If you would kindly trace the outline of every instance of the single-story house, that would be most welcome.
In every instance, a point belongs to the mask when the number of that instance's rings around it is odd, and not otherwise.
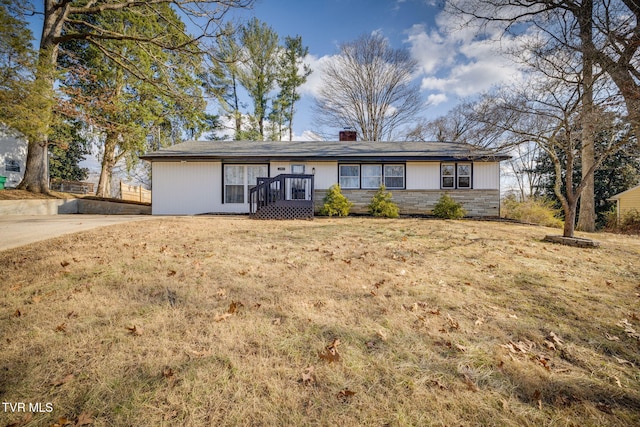
[[[247,213],[255,211],[249,203],[257,184],[265,184],[275,188],[275,184],[287,200],[309,201],[316,212],[320,209],[324,197],[332,185],[340,184],[343,194],[355,204],[352,213],[365,213],[373,195],[382,184],[390,191],[402,214],[429,214],[443,193],[462,203],[470,216],[499,217],[500,197],[500,162],[510,156],[462,143],[421,142],[308,141],[300,142],[210,141],[189,141],[146,154],[140,157],[152,163],[152,213],[156,215],[219,213]],[[256,195],[263,202],[271,197],[271,190]],[[283,177],[280,184],[272,181],[278,176]]]
[[[617,209],[616,207],[617,214],[617,218],[618,222],[626,216],[629,212],[634,211],[640,212],[640,185],[617,194],[608,199],[609,200],[616,201]]]
[[[0,124],[0,176],[6,177],[5,188],[14,188],[20,183],[24,175],[25,170],[28,144],[26,139],[12,133],[5,127]]]

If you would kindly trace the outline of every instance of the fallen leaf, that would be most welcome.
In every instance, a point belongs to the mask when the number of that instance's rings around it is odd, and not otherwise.
[[[346,388],[342,390],[336,396],[338,400],[344,403],[347,403],[350,399],[350,398],[356,394],[356,392],[352,391],[347,388]]]
[[[62,261],[60,264],[63,268],[69,266],[70,264],[69,262],[65,260],[66,261]]]
[[[231,314],[235,314],[239,308],[243,307],[243,303],[239,302],[232,301],[227,311],[227,313]]]
[[[175,276],[178,273],[174,270],[169,270],[167,274],[167,277]]]
[[[382,339],[382,341],[386,341],[387,339],[387,334],[381,329],[376,332],[377,336],[381,338],[379,339]]]
[[[224,313],[222,314],[216,314],[214,317],[214,321],[216,322],[220,322],[232,316],[232,314],[228,313]]]
[[[508,317],[514,319],[518,319],[517,315],[513,314],[509,314]]]
[[[169,367],[165,367],[162,372],[162,375],[163,377],[168,379],[174,376],[174,371]]]
[[[443,384],[438,380],[431,380],[432,384],[442,390],[447,390],[447,386]]]
[[[312,366],[308,366],[303,372],[301,376],[301,380],[304,386],[305,385],[311,385],[315,384],[316,380],[314,372],[314,367]]]
[[[70,420],[65,417],[59,417],[58,421],[51,425],[53,426],[50,427],[63,427],[69,425],[73,424],[72,423]]]
[[[93,418],[88,414],[84,412],[82,413],[81,413],[76,422],[75,425],[77,427],[94,424],[94,422]]]
[[[77,318],[78,316],[78,314],[74,311],[70,311],[72,312],[67,313],[66,317],[70,319],[71,318]]]
[[[341,343],[339,339],[335,338],[332,343],[325,347],[324,352],[318,354],[320,358],[326,360],[330,363],[332,362],[336,362],[340,361],[340,355],[338,352],[338,347]]]
[[[129,332],[131,335],[138,336],[142,335],[142,330],[135,325],[134,325],[126,327],[126,328]]]
[[[74,375],[75,374],[71,373],[60,379],[51,383],[52,386],[57,387],[61,386],[73,380],[74,379]]]
[[[473,323],[477,326],[481,326],[480,325],[484,324],[485,319],[483,318],[479,318]]]
[[[459,344],[455,344],[455,346],[458,350],[462,352],[466,352],[467,348]]]
[[[558,337],[554,332],[550,332],[549,335],[549,339],[553,341],[556,345],[562,346],[564,344],[563,340]]]
[[[619,341],[620,339],[619,337],[610,335],[607,333],[605,333],[605,336],[607,340],[612,341]]]
[[[22,315],[21,311],[18,309],[16,309],[13,315],[15,316],[13,317],[21,317]]]
[[[59,324],[56,328],[56,331],[59,332],[66,332],[66,323],[61,323],[63,324]]]

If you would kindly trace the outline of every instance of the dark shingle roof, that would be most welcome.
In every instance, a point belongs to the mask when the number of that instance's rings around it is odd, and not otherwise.
[[[189,141],[139,156],[144,160],[157,161],[204,160],[227,160],[250,161],[279,160],[337,160],[342,161],[369,160],[384,161],[419,160],[503,160],[509,158],[508,155],[462,143],[440,142],[408,142],[314,141],[292,142],[288,141],[274,142],[239,141]]]

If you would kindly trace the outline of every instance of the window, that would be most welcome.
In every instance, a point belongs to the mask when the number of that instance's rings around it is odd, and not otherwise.
[[[249,189],[253,188],[256,185],[258,177],[264,177],[268,176],[268,165],[224,165],[224,203],[244,203],[248,198]]]
[[[361,187],[368,189],[375,189],[379,188],[382,184],[382,165],[361,165],[362,174],[362,178]]]
[[[360,187],[360,165],[339,165],[339,184],[342,189],[356,189]]]
[[[405,187],[404,180],[404,165],[384,165],[384,183],[386,188],[391,189],[401,189]]]
[[[465,163],[467,164],[457,164],[457,188],[471,188],[471,164]]]
[[[471,163],[443,163],[441,166],[441,189],[470,189],[472,181],[472,167]]]
[[[403,189],[405,186],[405,165],[401,164],[358,164],[354,165],[339,165],[339,181],[341,188],[356,189],[378,189],[383,183],[387,188],[394,189]]]
[[[304,165],[296,164],[295,165],[291,165],[291,173],[294,174],[304,174],[305,172],[305,167]]]
[[[5,171],[8,172],[20,172],[20,164],[18,161],[11,159],[5,159]]]

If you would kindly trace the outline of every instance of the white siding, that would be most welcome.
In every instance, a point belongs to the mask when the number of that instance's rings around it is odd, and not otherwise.
[[[287,174],[291,173],[290,164],[289,162],[280,162],[272,161],[270,164],[270,177],[274,177],[281,174]],[[279,170],[279,168],[284,168],[283,170]],[[298,164],[300,163],[295,163]]]
[[[27,141],[22,138],[17,138],[7,134],[6,130],[0,127],[0,175],[6,177],[5,188],[11,188],[15,187],[19,184],[23,177],[26,164],[27,150]],[[20,169],[20,172],[8,171],[5,168],[7,160],[17,161]]]
[[[222,199],[222,190],[221,179],[222,175],[220,162],[163,162],[153,161],[152,214],[157,215],[186,214],[197,214],[213,212],[221,212],[220,207]]]
[[[314,185],[316,189],[322,190],[329,189],[333,185],[338,183],[338,167],[337,162],[309,162],[307,168],[311,172],[315,167]]]
[[[280,174],[287,174],[291,173],[291,165],[305,165],[305,174],[314,174],[314,185],[316,189],[327,189],[338,182],[338,169],[337,162],[295,162],[297,161],[290,162],[272,161],[270,164],[270,176],[274,177]],[[277,170],[280,168],[284,168],[284,170]]]
[[[500,171],[498,162],[473,162],[473,189],[490,189],[494,190],[500,188]]]
[[[440,162],[407,162],[406,167],[406,190],[423,190],[440,189]]]

